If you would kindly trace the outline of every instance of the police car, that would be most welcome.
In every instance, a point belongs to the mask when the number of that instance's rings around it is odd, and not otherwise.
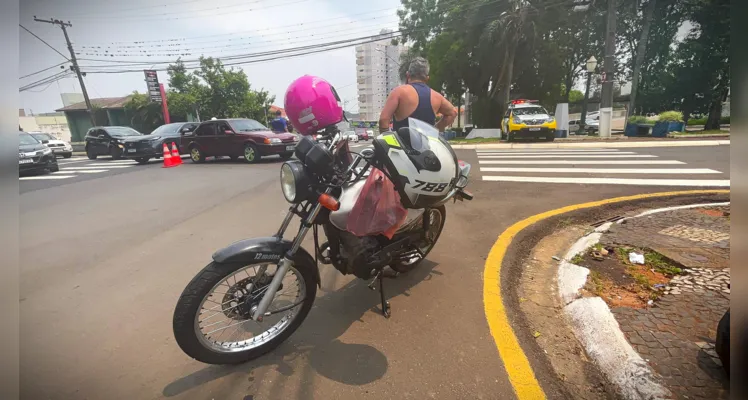
[[[538,139],[543,138],[547,141],[553,141],[555,137],[555,133],[557,125],[555,118],[550,115],[547,111],[534,100],[518,99],[511,102],[502,120],[501,127],[501,136],[508,141],[512,141],[516,139]]]

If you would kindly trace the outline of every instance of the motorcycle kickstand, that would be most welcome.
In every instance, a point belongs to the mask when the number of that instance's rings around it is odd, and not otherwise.
[[[391,307],[389,302],[385,298],[384,287],[383,283],[384,277],[383,272],[380,270],[377,274],[372,282],[368,285],[369,289],[374,290],[374,286],[377,280],[379,281],[379,287],[381,303],[382,313],[385,318],[391,318]]]

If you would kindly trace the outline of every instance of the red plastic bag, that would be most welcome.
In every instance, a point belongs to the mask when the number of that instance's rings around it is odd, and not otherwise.
[[[373,167],[349,215],[347,223],[346,230],[357,236],[367,236],[381,234],[390,239],[405,220],[408,211],[400,203],[400,197],[393,184],[381,170]]]

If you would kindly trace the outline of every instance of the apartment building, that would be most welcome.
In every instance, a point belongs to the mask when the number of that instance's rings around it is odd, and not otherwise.
[[[383,40],[356,46],[357,89],[360,119],[366,121],[377,121],[389,92],[401,83],[399,76],[400,55],[403,50],[403,46],[391,44],[391,32],[383,31],[380,35]]]

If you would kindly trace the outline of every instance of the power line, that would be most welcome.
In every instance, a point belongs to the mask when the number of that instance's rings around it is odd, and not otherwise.
[[[62,62],[62,63],[57,64],[38,71],[19,77],[19,79],[21,79],[38,74],[62,65],[65,64],[66,64],[66,62]]]
[[[108,20],[113,19],[119,20],[126,19],[128,20],[133,19],[138,22],[148,22],[170,20],[184,20],[198,18],[203,18],[230,14],[234,14],[250,12],[301,3],[310,0],[296,0],[286,3],[270,5],[265,7],[254,7],[244,10],[238,10],[224,11],[220,10],[227,8],[244,6],[254,4],[246,2],[223,7],[213,7],[205,9],[192,10],[158,14],[143,15],[119,16],[78,17],[82,19]],[[222,11],[215,14],[209,14],[195,15],[198,12],[212,11],[210,10]],[[184,16],[170,17],[170,15],[181,14],[188,14]]]
[[[86,55],[104,57],[174,57],[195,56],[205,50],[212,49],[211,54],[217,53],[234,52],[242,50],[249,50],[278,45],[272,41],[258,41],[259,44],[246,43],[250,46],[236,47],[245,43],[240,43],[219,46],[215,46],[179,49],[154,51],[148,51],[144,50],[137,52],[88,52],[78,52],[75,54],[86,56]],[[378,30],[380,33],[372,33],[367,36],[374,36],[380,34],[382,29],[391,26],[378,24],[373,26],[363,27],[357,27],[325,32],[321,36],[315,35],[301,35],[284,39],[296,43],[306,43],[322,39],[327,39],[335,37],[339,37],[341,33],[346,32],[349,34],[362,34],[371,30]],[[304,40],[293,40],[305,37],[309,38]],[[102,59],[100,61],[110,61]]]
[[[27,32],[32,35],[47,46],[56,52],[60,55],[65,59],[69,61],[71,61],[66,56],[55,48],[25,27],[23,25],[19,24],[19,26]]]
[[[172,6],[174,5],[183,6],[187,4],[199,2],[203,2],[205,0],[190,0],[188,1],[180,1],[173,3],[162,4],[125,9],[110,11],[106,11],[90,13],[82,13],[70,14],[68,17],[72,16],[77,17],[89,15],[111,15],[114,11],[114,13],[118,13],[130,11],[138,11],[151,8],[164,7]]]
[[[54,82],[72,75],[72,71],[62,71],[57,73],[28,84],[23,86],[19,88],[19,91],[25,91],[45,84]]]

